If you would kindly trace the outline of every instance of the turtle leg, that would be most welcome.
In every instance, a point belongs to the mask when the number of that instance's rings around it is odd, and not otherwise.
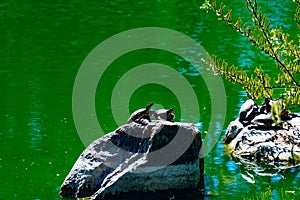
[[[139,124],[146,125],[150,123],[148,122],[151,122],[150,116],[143,116],[134,121],[137,123],[141,123]]]
[[[151,120],[150,116],[147,116],[142,119],[148,120],[148,122],[151,122]]]
[[[140,118],[140,123],[144,125],[148,125],[149,123],[149,121],[147,119],[143,118],[141,120]]]

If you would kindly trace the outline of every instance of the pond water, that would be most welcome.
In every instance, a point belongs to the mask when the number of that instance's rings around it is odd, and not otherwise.
[[[62,1],[28,1],[18,3],[14,1],[0,1],[0,18],[1,24],[0,39],[1,43],[0,54],[0,136],[1,140],[0,173],[2,180],[0,184],[0,199],[61,199],[58,194],[60,186],[79,155],[85,147],[76,129],[72,112],[72,95],[74,82],[78,71],[84,59],[98,44],[117,33],[139,27],[163,27],[183,33],[197,41],[210,54],[225,58],[228,62],[243,66],[248,72],[255,66],[261,66],[272,75],[278,72],[271,60],[249,44],[245,39],[222,23],[212,13],[198,9],[204,1],[168,1],[164,0],[150,1],[144,0],[131,2],[123,0],[82,1],[76,0],[68,2]],[[177,96],[165,87],[157,84],[149,84],[141,86],[131,95],[129,107],[130,112],[145,105],[152,100],[161,107],[174,107],[177,121],[196,120],[203,137],[211,137],[207,133],[211,117],[211,106],[210,95],[200,74],[183,59],[169,52],[156,49],[144,49],[131,52],[116,59],[103,74],[95,95],[95,108],[102,130],[106,133],[115,129],[117,125],[112,115],[111,100],[113,88],[124,73],[136,66],[148,63],[160,63],[166,65],[179,72],[187,79],[197,95],[200,115],[183,118],[181,111],[189,107],[181,108]],[[224,127],[220,123],[217,134],[222,133],[217,143],[205,158],[205,199],[252,199],[256,196],[275,199],[291,198],[300,199],[300,169],[290,169],[268,176],[248,174],[245,167],[234,161],[224,152],[222,141],[227,124],[236,117],[240,106],[247,98],[241,87],[224,81],[226,92],[226,116],[218,116],[225,119]],[[275,26],[282,26],[283,30],[289,32],[295,40],[298,32],[293,20],[295,5],[292,1],[272,1],[260,0],[261,4]],[[226,4],[235,11],[233,16],[243,16],[249,21],[249,14],[245,8],[244,1],[232,1],[226,0]],[[193,199],[203,199],[202,195]],[[250,181],[249,176],[255,178]]]

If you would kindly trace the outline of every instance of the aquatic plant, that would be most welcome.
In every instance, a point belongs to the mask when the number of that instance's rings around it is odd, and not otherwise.
[[[220,21],[226,22],[231,28],[247,38],[250,43],[259,48],[262,52],[270,57],[279,70],[279,72],[276,77],[269,76],[260,66],[256,67],[252,66],[253,71],[250,75],[244,71],[242,67],[230,65],[223,59],[213,56],[214,64],[211,64],[212,70],[222,76],[227,80],[233,83],[241,85],[249,97],[254,100],[273,96],[276,89],[277,98],[282,100],[285,106],[280,105],[283,110],[286,107],[300,107],[300,48],[300,35],[298,35],[298,42],[291,39],[289,34],[284,32],[281,27],[271,26],[271,23],[266,14],[263,13],[262,9],[259,5],[257,0],[245,0],[247,9],[248,9],[251,15],[252,21],[244,22],[248,19],[243,19],[240,17],[234,20],[232,16],[233,10],[231,9],[227,9],[224,3],[217,4],[216,0],[205,0],[205,3],[199,8],[207,10],[212,10]],[[296,9],[294,17],[296,26],[300,29],[300,0],[293,0]],[[280,115],[278,108],[275,108],[276,112],[276,115]]]
[[[262,200],[279,199],[294,199],[295,193],[298,191],[290,190],[285,190],[281,188],[279,189],[268,187],[266,190],[254,195],[249,196],[245,198],[242,199],[247,200]]]

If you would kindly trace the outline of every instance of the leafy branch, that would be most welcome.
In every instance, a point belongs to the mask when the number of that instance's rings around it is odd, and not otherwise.
[[[267,96],[272,96],[273,90],[272,92],[272,87],[270,84],[270,80],[271,80],[268,74],[264,74],[262,68],[256,68],[251,76],[248,76],[248,74],[240,68],[236,66],[233,65],[229,66],[227,62],[214,56],[213,58],[215,61],[215,67],[218,66],[218,68],[213,70],[216,71],[220,74],[227,80],[234,83],[241,85],[241,86],[245,91],[246,92],[248,97],[252,99],[263,98]]]
[[[255,46],[274,60],[277,67],[281,72],[277,77],[274,77],[274,83],[278,85],[271,85],[271,79],[260,67],[256,67],[250,77],[240,68],[234,66],[228,67],[228,63],[221,59],[214,57],[216,65],[214,70],[219,72],[225,79],[231,82],[240,84],[247,93],[250,98],[255,99],[273,95],[273,89],[282,89],[286,90],[280,95],[288,103],[300,105],[300,85],[296,78],[296,74],[300,74],[300,55],[299,44],[297,44],[292,40],[290,40],[290,34],[282,32],[281,28],[271,28],[271,24],[266,15],[262,13],[262,8],[258,5],[257,0],[246,0],[246,7],[250,12],[252,16],[252,24],[243,23],[241,17],[238,17],[236,21],[232,19],[232,9],[226,9],[226,5],[223,3],[217,4],[215,0],[207,0],[201,7],[202,9],[211,10],[215,13],[219,20],[224,21],[232,28],[244,36]],[[296,12],[294,16],[296,23],[299,27],[300,17],[300,0],[292,0],[297,3]]]

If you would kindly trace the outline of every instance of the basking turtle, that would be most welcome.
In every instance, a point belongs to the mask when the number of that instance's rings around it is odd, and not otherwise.
[[[137,123],[146,124],[145,120],[147,120],[149,122],[151,121],[150,117],[152,113],[153,112],[150,112],[151,107],[155,104],[151,103],[147,105],[146,108],[139,109],[132,113],[130,117],[129,118],[127,123],[135,122]]]
[[[255,105],[253,100],[252,99],[248,99],[241,107],[239,113],[239,118],[240,122],[244,125],[246,125],[250,124],[251,120],[254,118],[256,113],[258,109],[257,105]]]
[[[156,111],[153,112],[153,116],[154,116],[156,120],[162,120],[171,121],[175,118],[174,109],[172,108],[170,109],[160,109]]]
[[[271,107],[270,102],[271,101],[270,97],[266,97],[263,103],[262,104],[261,108],[260,106],[259,113],[262,114],[266,114],[270,112],[271,111]]]
[[[281,112],[280,116],[281,120],[288,121],[286,120],[291,120],[294,116],[287,108],[284,108]]]
[[[235,120],[233,121],[229,124],[227,129],[226,132],[225,138],[222,140],[225,144],[229,144],[241,131],[244,127],[242,123],[238,120]]]
[[[252,124],[256,126],[261,129],[264,129],[271,128],[274,121],[273,120],[271,114],[261,114],[257,116],[251,121],[251,125]]]

